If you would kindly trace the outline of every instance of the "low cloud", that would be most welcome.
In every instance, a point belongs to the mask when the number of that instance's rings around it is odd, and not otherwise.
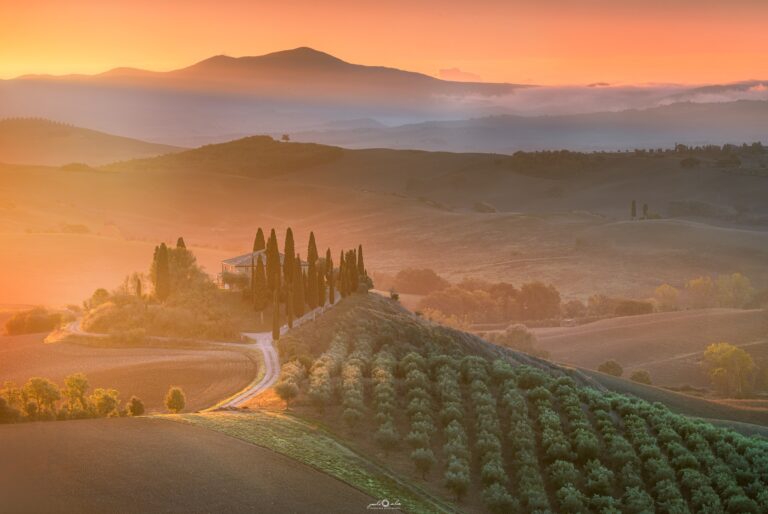
[[[458,68],[451,68],[447,69],[439,69],[439,78],[444,80],[466,82],[482,82],[482,78],[478,75],[470,72],[464,71]]]

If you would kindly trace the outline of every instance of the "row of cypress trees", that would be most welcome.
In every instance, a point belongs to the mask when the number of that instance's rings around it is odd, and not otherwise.
[[[262,314],[271,301],[273,310],[273,338],[279,339],[281,309],[291,327],[293,320],[314,309],[336,301],[337,292],[343,297],[358,291],[361,281],[368,282],[362,245],[355,249],[341,252],[338,269],[335,267],[330,248],[326,250],[325,256],[322,260],[318,252],[314,232],[310,233],[306,255],[306,270],[302,265],[301,255],[297,253],[292,228],[287,229],[283,246],[282,261],[275,230],[271,229],[269,238],[265,238],[264,231],[259,227],[254,241],[251,271],[251,293],[254,309]]]

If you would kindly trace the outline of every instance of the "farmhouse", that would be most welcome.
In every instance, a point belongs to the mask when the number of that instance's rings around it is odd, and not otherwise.
[[[237,285],[245,285],[250,279],[252,269],[257,262],[260,255],[263,263],[266,267],[266,250],[258,250],[260,251],[251,252],[224,260],[221,262],[221,272],[218,277],[220,286],[227,289]],[[307,270],[308,264],[304,261],[301,262],[302,270]],[[284,264],[284,253],[279,254],[281,266]]]

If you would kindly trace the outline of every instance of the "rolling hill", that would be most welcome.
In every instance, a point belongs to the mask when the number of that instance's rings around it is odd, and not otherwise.
[[[0,244],[18,249],[0,256],[3,272],[0,276],[0,303],[77,303],[96,288],[118,283],[126,272],[142,268],[157,241],[173,241],[182,234],[211,274],[217,272],[221,260],[247,251],[258,226],[292,227],[298,239],[305,239],[311,229],[344,248],[361,242],[370,252],[372,269],[394,273],[407,266],[431,267],[451,279],[473,276],[516,283],[539,279],[554,283],[567,298],[586,298],[595,293],[651,296],[653,289],[665,281],[680,288],[689,279],[704,274],[743,272],[760,288],[768,282],[765,267],[768,182],[763,177],[720,169],[708,163],[692,170],[680,167],[681,155],[673,153],[639,156],[618,153],[595,156],[518,156],[377,149],[357,150],[282,142],[258,137],[152,158],[109,165],[92,174],[50,168],[0,165],[4,188],[0,193]],[[663,219],[629,221],[630,201],[645,203]],[[57,252],[55,281],[41,273],[54,246]],[[497,212],[479,212],[475,206],[481,202]]]
[[[667,386],[679,386],[709,387],[709,380],[701,370],[699,362],[704,351],[709,344],[726,341],[736,345],[744,345],[748,352],[754,344],[768,344],[768,310],[704,309],[652,314],[603,320],[576,327],[548,328],[536,330],[539,345],[550,353],[553,360],[573,365],[594,369],[607,359],[614,359],[624,367],[626,376],[633,370],[642,369],[649,371],[655,384]]]
[[[95,166],[112,162],[160,155],[181,151],[178,147],[150,143],[134,139],[122,137],[42,119],[0,119],[0,162],[16,164],[32,164],[56,166],[74,163],[80,163]]]
[[[740,100],[735,102],[705,103],[682,102],[642,109],[561,115],[531,116],[505,115],[450,121],[432,121],[388,127],[373,127],[317,130],[295,133],[293,139],[356,148],[385,147],[442,151],[511,153],[520,150],[568,149],[578,151],[611,151],[638,148],[669,148],[672,142],[691,145],[716,144],[725,142],[766,141],[765,135],[768,130],[768,100]]]

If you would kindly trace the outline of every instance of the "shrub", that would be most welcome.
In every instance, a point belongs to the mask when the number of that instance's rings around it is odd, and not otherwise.
[[[12,423],[18,420],[20,414],[18,410],[10,406],[5,398],[0,397],[0,424],[5,423]]]
[[[619,363],[612,359],[602,363],[598,367],[598,371],[611,375],[619,377],[623,375],[623,369]]]
[[[444,289],[450,285],[448,281],[439,276],[433,269],[403,269],[394,277],[394,287],[398,292],[414,294],[426,295],[436,291]]]
[[[7,320],[5,324],[5,330],[8,335],[16,335],[51,331],[57,327],[62,320],[62,315],[58,313],[53,313],[41,307],[37,307],[30,310],[22,311],[16,313]]]
[[[275,387],[275,392],[288,406],[292,400],[297,397],[299,393],[299,387],[293,382],[285,381],[278,383]]]
[[[181,412],[185,407],[186,401],[185,396],[181,388],[177,387],[171,387],[166,395],[165,400],[165,404],[167,408],[170,412],[177,413]]]
[[[116,415],[118,406],[119,405],[118,392],[113,389],[109,389],[97,388],[90,397],[90,403],[97,416],[104,417]]]
[[[142,416],[145,412],[145,408],[143,403],[137,396],[132,396],[129,401],[127,406],[128,412],[130,416]]]
[[[435,458],[431,449],[427,448],[417,448],[411,452],[410,457],[414,463],[417,470],[421,473],[422,479],[426,479],[426,477],[435,462]]]
[[[642,384],[651,385],[652,383],[651,377],[649,372],[645,370],[637,370],[632,372],[629,378],[633,381]]]
[[[488,510],[494,514],[504,514],[519,511],[519,506],[517,502],[501,484],[494,483],[484,489],[482,493],[482,500]]]
[[[400,438],[391,420],[380,425],[380,426],[374,435],[374,439],[385,451],[385,455],[388,455],[388,452],[394,449],[399,445]]]

